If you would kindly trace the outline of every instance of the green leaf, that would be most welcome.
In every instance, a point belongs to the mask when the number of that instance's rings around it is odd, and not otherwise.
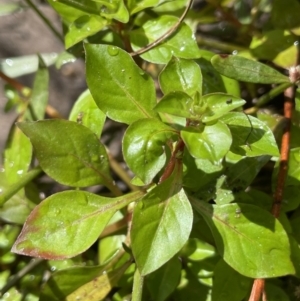
[[[132,0],[127,2],[128,8],[130,12],[130,15],[132,15],[147,8],[154,7],[158,5],[161,1],[162,0]]]
[[[200,67],[203,78],[203,95],[211,93],[219,92],[226,93],[237,96],[240,96],[240,87],[238,81],[221,75],[211,64],[211,59],[215,54],[206,50],[200,49],[201,58],[197,59],[196,62]]]
[[[5,174],[7,182],[7,185],[12,184],[18,181],[26,173],[31,162],[32,154],[32,147],[30,142],[28,138],[23,134],[19,128],[13,125],[10,131],[4,152],[4,166]]]
[[[268,212],[256,206],[245,204],[235,204],[217,205],[213,206],[199,201],[195,199],[191,199],[193,207],[202,215],[208,224],[214,236],[219,253],[230,266],[242,275],[253,278],[262,278],[277,277],[295,273],[294,267],[290,258],[290,246],[287,234],[279,221]]]
[[[193,157],[201,159],[206,159],[210,160],[213,164],[219,165],[221,160],[226,154],[229,150],[232,142],[231,134],[227,126],[223,122],[219,121],[212,125],[208,125],[204,127],[204,130],[197,129],[196,127],[187,127],[181,131],[181,136],[186,146]]]
[[[212,290],[212,301],[225,301],[223,300],[238,301],[243,300],[248,292],[251,286],[252,280],[249,278],[243,276],[233,269],[222,260],[215,266],[214,273],[214,284]]]
[[[46,107],[48,102],[49,93],[48,89],[49,79],[49,75],[47,67],[43,60],[43,59],[40,55],[39,58],[39,68],[36,73],[32,91],[30,102],[30,112],[33,117],[34,121],[35,120],[43,119],[45,114]]]
[[[273,134],[269,127],[263,122],[256,118],[252,116],[246,116],[246,114],[234,112],[230,112],[220,119],[229,127],[233,138],[233,142],[230,150],[234,153],[244,156],[246,155],[250,157],[266,155],[275,156],[279,156],[278,148]]]
[[[159,76],[159,81],[162,92],[165,94],[176,91],[181,91],[186,93],[192,97],[196,92],[199,92],[201,97],[202,91],[202,76],[201,71],[198,65],[194,61],[190,60],[182,59],[175,57],[173,57],[168,63],[162,71]]]
[[[12,249],[12,252],[24,255],[58,260],[73,257],[85,251],[96,241],[103,230],[116,211],[124,207],[130,203],[140,198],[144,194],[140,191],[116,198],[109,198],[103,197],[84,191],[66,191],[60,193],[54,194],[43,201],[32,211]]]
[[[172,56],[188,59],[196,58],[200,57],[199,50],[192,31],[189,26],[184,23],[182,23],[173,35],[160,44],[140,56],[145,60],[157,64],[165,64],[169,62]],[[178,18],[170,15],[163,15],[156,19],[152,19],[146,22],[143,26],[136,30],[130,31],[130,39],[133,50],[136,51],[155,41],[163,35],[178,22]]]
[[[157,173],[161,170],[164,165],[166,160],[166,156],[164,148],[165,145],[170,139],[175,138],[178,134],[175,130],[156,119],[141,119],[130,125],[126,131],[123,140],[123,154],[126,162],[130,168],[145,184],[149,184]]]
[[[165,264],[157,270],[146,277],[146,283],[151,295],[153,300],[159,301],[163,301],[174,291],[178,284],[180,279],[181,273],[181,263],[177,257],[175,256]]]
[[[106,117],[104,113],[98,108],[89,90],[87,90],[81,94],[74,105],[70,114],[69,120],[78,122],[82,124],[88,128],[98,136],[96,137],[100,137],[105,121]]]
[[[108,1],[102,0],[92,0],[101,4],[101,8],[100,15],[108,19],[115,19],[123,23],[127,23],[129,20],[129,13],[123,0],[112,0]]]
[[[103,300],[117,283],[131,263],[128,262],[119,268],[108,272],[104,271],[103,274],[95,278],[91,281],[85,284],[69,295],[65,299],[65,301],[77,301],[83,298],[90,301],[98,301]]]
[[[171,177],[166,180],[154,188],[136,205],[133,215],[131,235],[132,249],[137,265],[142,275],[146,275],[156,270],[169,260],[183,247],[189,236],[192,227],[193,219],[193,213],[189,201],[180,185],[181,177],[180,165],[177,165]]]
[[[126,52],[115,46],[85,44],[86,54],[86,63],[87,83],[94,99],[99,108],[110,118],[116,121],[130,124],[139,119],[157,117],[157,114],[152,110],[156,103],[156,99],[154,83],[150,76],[140,69],[134,62],[130,55]]]
[[[103,266],[94,266],[92,267],[73,267],[58,271],[51,275],[50,279],[48,280],[42,288],[40,297],[40,301],[54,301],[63,300],[74,291],[85,284],[91,281],[103,273]]]
[[[288,6],[286,1],[284,0],[274,0],[272,9],[271,14],[271,19],[273,24],[275,28],[286,29],[291,29],[300,26],[299,14],[300,8],[300,3],[296,0],[289,0],[288,4]]]
[[[71,186],[78,187],[89,186],[99,184],[109,185],[112,181],[109,172],[108,160],[105,148],[100,142],[96,135],[87,128],[74,122],[63,120],[42,120],[44,121],[18,123],[18,127],[29,137],[41,166],[46,173],[60,183]]]
[[[243,106],[246,102],[246,101],[238,97],[222,93],[211,93],[213,94],[208,94],[201,97],[201,101],[207,104],[207,112],[204,113],[201,117],[202,122],[207,123],[218,119],[227,113],[235,109]]]
[[[245,58],[240,56],[230,55],[215,55],[211,60],[212,65],[217,71],[226,76],[240,81],[256,83],[267,84],[272,84],[290,82],[289,78],[276,70],[264,64]]]
[[[188,118],[194,117],[194,116],[191,111],[191,110],[193,103],[193,99],[189,95],[184,92],[177,91],[175,92],[171,92],[165,95],[154,108],[154,110],[158,112],[170,114],[176,116]]]
[[[68,29],[69,29],[65,36],[65,44],[66,50],[79,42],[80,42],[86,38],[87,37],[95,34],[107,25],[107,21],[99,16],[91,15],[83,15],[78,18],[72,23],[70,24]]]

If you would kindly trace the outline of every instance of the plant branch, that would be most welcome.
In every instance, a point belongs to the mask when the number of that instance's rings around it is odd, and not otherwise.
[[[178,20],[169,30],[156,40],[155,41],[140,49],[138,51],[132,52],[129,54],[132,56],[140,55],[146,52],[155,47],[173,34],[177,29],[183,21],[191,7],[193,2],[193,0],[188,0],[188,4],[187,4],[186,8],[181,16]]]
[[[274,198],[272,207],[272,211],[271,211],[275,218],[279,217],[283,195],[284,188],[288,170],[288,164],[290,144],[291,128],[291,122],[293,107],[293,103],[295,91],[294,86],[290,86],[285,90],[284,94],[285,98],[284,107],[284,116],[286,120],[283,134],[281,143],[280,156],[279,171],[277,181],[276,189],[274,194]],[[294,82],[293,77],[297,77],[297,71],[293,75],[291,70],[290,73],[291,81]]]
[[[38,265],[45,261],[42,259],[32,259],[24,268],[17,273],[11,277],[9,279],[5,286],[0,290],[0,296],[2,296],[11,288],[22,278],[31,271]]]
[[[255,279],[253,285],[250,297],[248,301],[260,301],[261,299],[261,297],[264,293],[265,280],[263,279]]]
[[[6,190],[0,195],[0,206],[3,206],[5,202],[6,202],[21,189],[26,185],[29,183],[42,172],[42,169],[39,167],[37,167],[31,170],[21,178],[18,182],[13,184]]]
[[[37,6],[33,4],[31,0],[25,0],[26,2],[37,14],[44,22],[49,28],[52,32],[60,41],[64,43],[64,39],[60,33],[55,29],[51,23],[45,16],[37,7]]]

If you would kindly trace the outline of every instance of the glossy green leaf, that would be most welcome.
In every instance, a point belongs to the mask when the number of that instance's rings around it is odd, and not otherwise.
[[[220,93],[211,93],[213,94],[208,94],[201,97],[201,101],[207,104],[207,112],[204,113],[201,117],[202,122],[207,123],[218,119],[227,113],[235,109],[243,106],[246,102],[242,99],[231,95]]]
[[[128,267],[132,263],[125,263],[125,264],[119,268],[108,272],[104,271],[103,274],[95,278],[91,281],[85,284],[69,295],[65,299],[65,301],[77,301],[83,298],[92,301],[99,301],[103,300],[117,283]]]
[[[223,300],[238,301],[243,300],[248,292],[250,288],[252,283],[252,279],[246,277],[240,274],[229,266],[225,261],[221,260],[216,266],[214,272],[214,284],[212,290],[212,301],[225,301]]]
[[[196,58],[200,57],[199,50],[192,31],[189,26],[184,23],[182,23],[172,36],[167,39],[162,43],[143,54],[140,56],[145,60],[154,63],[161,64],[165,64],[169,62],[172,56],[188,59]],[[140,28],[130,32],[130,39],[133,50],[136,51],[155,41],[159,38],[175,25],[178,20],[176,17],[168,15],[163,15],[158,18],[149,20]]]
[[[54,301],[63,300],[69,295],[77,289],[87,283],[94,279],[103,273],[103,266],[95,266],[93,267],[73,267],[58,271],[51,275],[50,279],[46,282],[41,291],[40,301]]]
[[[77,187],[88,186],[99,184],[109,185],[112,181],[109,172],[108,160],[105,148],[93,132],[84,126],[74,122],[62,120],[42,120],[44,121],[18,123],[18,127],[29,137],[41,166],[46,173],[57,181],[63,184]]]
[[[37,71],[33,85],[30,102],[30,112],[34,120],[36,120],[43,119],[45,114],[46,108],[48,102],[49,94],[48,88],[49,82],[49,73],[46,65],[41,56],[39,56],[39,68]]]
[[[212,65],[217,71],[226,76],[241,81],[254,83],[269,84],[282,83],[289,82],[289,78],[276,70],[264,64],[245,58],[240,56],[228,55],[215,55],[211,60]]]
[[[189,95],[184,92],[176,91],[178,92],[171,92],[165,95],[154,108],[154,110],[158,112],[170,114],[176,116],[188,118],[194,117],[191,111],[191,110],[193,103],[193,99]]]
[[[87,82],[92,95],[99,108],[111,119],[129,124],[139,119],[157,117],[156,113],[152,109],[156,103],[156,99],[154,83],[150,76],[145,73],[136,65],[129,54],[115,46],[85,44],[86,54],[86,62]]]
[[[215,54],[212,52],[206,50],[200,49],[201,58],[197,59],[196,63],[200,66],[203,79],[203,95],[211,93],[220,92],[225,93],[236,96],[240,96],[240,87],[238,81],[224,76],[219,73],[211,64],[211,59]]]
[[[169,260],[183,247],[189,236],[192,227],[193,219],[193,213],[189,202],[180,184],[181,178],[180,165],[175,167],[175,171],[172,176],[154,188],[136,205],[133,215],[131,235],[132,249],[137,265],[142,275],[146,275],[158,269]]]
[[[87,90],[81,94],[74,105],[70,114],[69,120],[78,122],[78,123],[82,124],[87,127],[99,137],[100,137],[105,121],[106,117],[104,113],[98,108],[92,96],[88,90]]]
[[[96,241],[103,230],[116,211],[124,207],[130,203],[140,198],[144,194],[140,191],[116,198],[109,198],[103,197],[84,191],[66,191],[52,195],[36,206],[28,218],[19,236],[12,249],[14,253],[48,259],[61,259],[73,257],[85,251]]]
[[[208,125],[204,127],[204,130],[197,129],[196,127],[187,127],[181,131],[181,136],[186,146],[193,157],[201,159],[208,159],[213,163],[218,165],[222,159],[226,154],[229,150],[232,142],[231,134],[227,126],[222,122],[218,121],[218,122],[212,125]]]
[[[219,253],[230,266],[242,275],[253,278],[262,278],[277,277],[295,273],[294,267],[290,258],[291,252],[288,237],[280,222],[268,212],[256,206],[245,204],[234,204],[218,205],[212,206],[192,198],[192,205],[204,218],[208,224],[214,236]]]
[[[165,94],[176,91],[181,91],[186,93],[192,97],[197,91],[202,95],[202,76],[201,71],[198,64],[191,60],[181,59],[174,56],[168,63],[162,71],[159,76],[159,81],[162,92]]]
[[[151,295],[153,300],[160,301],[164,301],[175,289],[179,282],[181,274],[181,263],[177,257],[175,256],[165,264],[157,270],[146,277],[146,283]]]
[[[28,138],[23,134],[19,128],[13,125],[10,131],[4,152],[4,167],[7,184],[12,184],[16,182],[26,173],[31,162],[32,152],[32,147],[30,142]]]
[[[156,119],[141,119],[130,125],[125,133],[123,140],[123,154],[126,162],[130,168],[145,184],[149,184],[157,173],[161,170],[165,163],[166,157],[164,147],[169,140],[176,137],[177,133],[174,129],[168,126]]]
[[[84,15],[82,16],[81,16],[72,23],[69,25],[69,29],[65,36],[65,44],[66,50],[79,42],[80,42],[87,37],[95,34],[107,25],[107,21],[101,17],[100,16],[90,15]]]
[[[286,294],[286,289],[288,288],[282,288],[278,285],[275,285],[267,281],[266,280],[265,289],[266,295],[268,299],[268,300],[275,301],[291,301],[290,297]],[[296,296],[296,291],[295,294]]]
[[[100,15],[108,19],[115,19],[123,23],[127,23],[129,20],[129,13],[124,2],[124,0],[92,0],[101,4],[101,8]]]
[[[279,156],[278,148],[273,134],[269,127],[263,122],[252,116],[247,116],[242,113],[231,112],[220,118],[229,128],[231,132],[233,138],[233,142],[230,150],[234,153],[244,156],[246,155],[250,157],[266,155],[275,156]]]
[[[300,26],[299,13],[300,9],[300,5],[299,1],[295,0],[289,0],[288,4],[288,6],[286,1],[284,0],[274,0],[272,9],[271,14],[271,19],[273,24],[275,28],[286,29],[291,29]]]

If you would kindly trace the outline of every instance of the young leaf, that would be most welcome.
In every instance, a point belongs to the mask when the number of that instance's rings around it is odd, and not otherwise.
[[[88,249],[97,239],[115,212],[132,202],[137,200],[142,197],[143,192],[136,192],[117,198],[109,198],[103,197],[84,191],[66,191],[52,195],[36,206],[28,218],[21,232],[12,249],[12,252],[28,256],[39,257],[46,259],[55,259],[55,260],[74,257]]]
[[[207,123],[218,119],[227,113],[235,109],[243,106],[246,102],[242,99],[238,97],[234,97],[234,96],[222,93],[211,93],[213,94],[208,94],[201,97],[201,101],[207,104],[208,109],[207,110],[201,117],[202,122]]]
[[[277,219],[272,216],[269,212],[262,209],[260,207],[246,204],[235,204],[217,205],[213,206],[199,201],[195,199],[191,199],[192,205],[204,218],[208,224],[214,236],[219,253],[230,266],[242,275],[253,278],[262,278],[277,277],[296,273],[290,257],[290,246],[288,237],[283,227]]]
[[[156,119],[141,119],[130,125],[125,133],[123,140],[123,154],[126,162],[130,168],[145,184],[149,184],[157,173],[161,170],[165,163],[166,159],[164,148],[165,145],[168,140],[174,138],[178,134],[175,130]]]
[[[105,121],[106,117],[104,113],[97,107],[93,98],[88,90],[87,90],[81,94],[76,102],[73,107],[69,117],[69,120],[77,122],[87,127],[99,137],[100,137]]]
[[[178,91],[174,92],[171,92],[165,95],[154,108],[154,110],[158,112],[170,114],[176,116],[188,118],[196,117],[192,114],[191,110],[193,103],[193,98],[184,92]]]
[[[175,289],[179,282],[181,274],[181,263],[177,257],[175,256],[160,268],[154,272],[146,276],[146,283],[151,295],[153,300],[160,301],[164,301]]]
[[[230,150],[234,153],[244,156],[246,155],[250,157],[266,155],[275,156],[279,156],[278,148],[273,134],[269,127],[263,122],[252,116],[247,116],[243,113],[231,112],[221,118],[222,121],[227,124],[231,132],[233,138],[233,142]]]
[[[212,290],[212,301],[222,301],[226,300],[235,301],[239,301],[244,299],[251,286],[252,279],[246,277],[240,274],[229,266],[224,260],[220,260],[218,264],[215,266],[214,273],[214,284]]]
[[[176,91],[181,91],[186,93],[190,96],[192,96],[198,91],[202,95],[202,76],[201,71],[198,64],[191,60],[181,59],[174,56],[168,63],[162,71],[159,76],[159,81],[162,92],[165,94]]]
[[[124,2],[124,0],[108,0],[110,1],[104,0],[93,0],[93,1],[100,3],[101,7],[100,15],[108,19],[114,19],[118,21],[123,23],[127,23],[129,20],[129,13]]]
[[[193,219],[193,213],[189,202],[180,184],[181,178],[180,165],[177,165],[171,177],[166,180],[151,190],[136,206],[134,210],[133,216],[131,233],[132,249],[137,265],[142,275],[146,275],[158,269],[175,255],[183,246],[188,239],[192,227]]]
[[[121,49],[115,46],[85,44],[86,56],[86,63],[87,83],[94,99],[99,108],[110,118],[116,121],[130,124],[139,119],[157,117],[157,114],[152,110],[156,103],[156,97],[154,83],[150,76],[138,67],[128,53]]]
[[[230,55],[216,55],[212,57],[211,62],[213,66],[217,71],[226,76],[237,80],[246,82],[266,84],[284,83],[290,81],[288,77],[284,75],[272,68],[264,64],[245,58],[240,56]]]
[[[172,56],[188,59],[196,58],[200,57],[199,50],[192,31],[189,26],[184,23],[182,23],[173,35],[163,42],[140,56],[145,60],[154,63],[161,64],[165,64],[169,62]],[[130,31],[130,39],[133,50],[136,51],[145,46],[155,41],[175,25],[179,18],[168,15],[163,15],[158,18],[147,21],[143,26],[136,30]]]
[[[222,159],[226,154],[229,150],[232,142],[232,138],[229,129],[223,122],[219,121],[212,125],[208,125],[204,127],[204,130],[197,129],[196,127],[187,127],[181,131],[181,136],[186,146],[193,157],[201,159],[207,159],[214,163],[218,165]]]

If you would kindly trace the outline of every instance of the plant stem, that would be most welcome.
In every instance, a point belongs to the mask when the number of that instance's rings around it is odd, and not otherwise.
[[[0,195],[0,206],[4,206],[2,205],[6,202],[21,189],[27,184],[30,182],[42,172],[42,169],[39,167],[37,167],[31,170],[18,181],[17,183],[13,184],[5,191]]]
[[[226,43],[216,40],[202,37],[198,36],[197,38],[197,42],[199,46],[205,46],[223,51],[227,53],[231,53],[234,51],[247,51],[247,48],[242,47],[237,45]]]
[[[292,84],[294,83],[287,82],[289,83],[283,83],[278,86],[277,86],[271,90],[267,93],[261,96],[258,100],[254,107],[250,108],[246,110],[245,111],[246,114],[253,114],[257,112],[259,108],[263,106],[269,102],[272,99],[278,95],[283,92],[288,88],[294,85]]]
[[[106,180],[104,184],[115,196],[119,196],[123,195],[123,193],[115,183],[116,182],[112,181],[107,180],[107,182]]]
[[[140,188],[132,184],[129,176],[127,173],[121,166],[112,156],[111,154],[108,154],[110,165],[112,169],[123,181],[132,191],[136,191],[140,190]]]
[[[49,28],[52,32],[58,39],[64,43],[64,39],[60,33],[55,29],[51,23],[37,7],[37,6],[33,4],[31,0],[25,0],[26,2],[37,14],[44,22]]]
[[[131,52],[130,55],[133,56],[140,55],[146,52],[155,47],[173,34],[177,29],[183,21],[192,5],[193,1],[194,0],[188,0],[188,4],[187,4],[186,8],[183,13],[179,19],[169,30],[156,40],[153,42],[135,52]]]
[[[12,287],[23,277],[36,267],[36,266],[45,261],[42,259],[32,259],[25,267],[16,274],[11,277],[6,284],[0,291],[0,296],[2,296]]]
[[[143,289],[144,277],[142,276],[141,275],[137,267],[136,268],[134,275],[133,286],[132,297],[132,301],[141,301],[142,299],[142,293]]]
[[[264,279],[255,279],[253,285],[250,297],[248,301],[260,301],[264,291],[265,281]]]

